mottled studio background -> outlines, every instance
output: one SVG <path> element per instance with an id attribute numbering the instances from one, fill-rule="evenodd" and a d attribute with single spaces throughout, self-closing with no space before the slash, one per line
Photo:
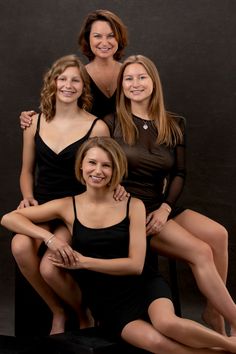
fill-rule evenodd
<path id="1" fill-rule="evenodd" d="M 37 110 L 42 77 L 45 70 L 57 58 L 68 53 L 78 53 L 77 42 L 77 35 L 84 17 L 88 12 L 100 8 L 106 8 L 118 14 L 129 28 L 129 45 L 125 55 L 141 53 L 149 57 L 157 64 L 162 81 L 167 108 L 186 117 L 188 138 L 187 164 L 188 172 L 186 185 L 182 198 L 183 202 L 192 208 L 205 214 L 224 224 L 229 232 L 229 253 L 230 257 L 228 286 L 236 301 L 236 263 L 235 259 L 236 247 L 236 168 L 235 164 L 236 142 L 236 0 L 67 0 L 12 0 L 0 1 L 0 169 L 0 215 L 14 208 L 20 200 L 18 181 L 21 162 L 21 143 L 22 133 L 19 127 L 19 115 L 22 110 L 33 109 Z M 1 228 L 0 245 L 0 333 L 12 333 L 14 326 L 14 265 L 10 252 L 10 233 Z M 185 305 L 196 295 L 196 290 L 189 271 L 186 266 L 178 263 L 182 300 Z"/>

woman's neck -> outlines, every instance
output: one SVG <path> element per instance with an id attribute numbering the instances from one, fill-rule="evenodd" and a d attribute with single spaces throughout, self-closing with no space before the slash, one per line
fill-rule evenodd
<path id="1" fill-rule="evenodd" d="M 108 188 L 104 188 L 98 189 L 87 187 L 85 194 L 87 201 L 94 204 L 104 204 L 113 200 L 114 200 L 113 196 L 114 192 L 109 190 Z"/>
<path id="2" fill-rule="evenodd" d="M 140 102 L 131 102 L 131 110 L 132 114 L 137 116 L 146 120 L 151 120 L 151 118 L 149 116 L 148 108 L 148 104 L 144 102 L 138 103 Z"/>
<path id="3" fill-rule="evenodd" d="M 73 117 L 77 117 L 79 113 L 81 113 L 84 111 L 79 107 L 78 107 L 77 103 L 73 104 L 66 104 L 62 102 L 57 102 L 56 107 L 55 117 L 58 118 L 69 119 L 67 118 L 72 119 Z"/>
<path id="4" fill-rule="evenodd" d="M 113 57 L 106 58 L 102 58 L 96 57 L 88 64 L 88 68 L 90 66 L 95 68 L 99 67 L 99 68 L 103 67 L 104 68 L 112 67 L 114 68 L 117 64 L 121 64 L 120 63 L 116 61 Z"/>

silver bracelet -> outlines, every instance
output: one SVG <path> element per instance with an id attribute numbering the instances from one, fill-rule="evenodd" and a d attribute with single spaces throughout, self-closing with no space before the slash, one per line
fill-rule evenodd
<path id="1" fill-rule="evenodd" d="M 46 241 L 44 241 L 46 246 L 48 246 L 48 244 L 52 242 L 52 239 L 56 236 L 54 235 L 50 236 Z"/>
<path id="2" fill-rule="evenodd" d="M 161 205 L 161 208 L 165 209 L 168 213 L 170 213 L 172 209 L 171 208 L 170 206 L 166 205 Z"/>

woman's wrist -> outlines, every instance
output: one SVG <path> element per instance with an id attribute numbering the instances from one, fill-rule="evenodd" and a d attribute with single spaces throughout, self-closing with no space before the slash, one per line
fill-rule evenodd
<path id="1" fill-rule="evenodd" d="M 44 240 L 45 245 L 48 246 L 53 240 L 53 239 L 55 236 L 53 233 L 51 236 L 45 239 Z"/>
<path id="2" fill-rule="evenodd" d="M 168 214 L 170 214 L 172 210 L 172 209 L 169 204 L 168 204 L 164 202 L 165 203 L 162 203 L 160 207 L 168 212 Z"/>

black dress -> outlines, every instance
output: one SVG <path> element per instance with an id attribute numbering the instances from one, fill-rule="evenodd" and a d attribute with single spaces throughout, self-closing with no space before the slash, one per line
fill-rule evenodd
<path id="1" fill-rule="evenodd" d="M 93 98 L 92 105 L 91 113 L 97 117 L 103 118 L 105 116 L 111 113 L 114 113 L 116 108 L 116 90 L 111 97 L 107 97 L 99 88 L 91 77 L 90 78 L 90 87 L 92 98 Z"/>
<path id="2" fill-rule="evenodd" d="M 147 319 L 147 311 L 150 304 L 156 299 L 162 297 L 171 298 L 169 287 L 160 275 L 156 269 L 152 268 L 149 258 L 149 247 L 148 247 L 145 266 L 142 275 L 115 276 L 98 272 L 86 270 L 79 270 L 73 271 L 75 276 L 79 283 L 86 301 L 91 310 L 95 320 L 99 322 L 100 326 L 113 335 L 120 334 L 126 324 L 137 319 Z M 93 229 L 82 225 L 78 219 L 77 214 L 74 196 L 73 201 L 75 217 L 73 229 L 72 247 L 85 256 L 96 258 L 109 259 L 128 257 L 129 241 L 129 200 L 127 203 L 127 213 L 125 218 L 116 224 L 105 228 Z"/>
<path id="3" fill-rule="evenodd" d="M 141 199 L 144 203 L 148 213 L 158 208 L 162 202 L 166 202 L 172 206 L 173 210 L 170 217 L 183 210 L 182 208 L 174 208 L 176 202 L 183 189 L 185 174 L 185 141 L 173 148 L 164 145 L 157 145 L 156 142 L 158 132 L 152 121 L 142 119 L 133 115 L 133 121 L 137 128 L 139 133 L 139 137 L 137 142 L 131 146 L 125 143 L 122 137 L 122 133 L 117 119 L 114 114 L 110 114 L 103 119 L 109 127 L 111 136 L 119 143 L 125 152 L 128 162 L 128 176 L 123 180 L 122 184 L 131 195 Z M 181 118 L 176 118 L 183 132 L 185 131 L 185 121 Z M 166 182 L 167 185 L 165 189 Z"/>
<path id="4" fill-rule="evenodd" d="M 40 136 L 40 125 L 41 113 L 38 118 L 37 127 L 35 135 L 36 168 L 36 181 L 34 191 L 35 198 L 39 201 L 40 204 L 55 199 L 82 193 L 86 188 L 76 179 L 74 167 L 77 150 L 89 137 L 96 123 L 99 118 L 94 120 L 90 128 L 84 137 L 69 145 L 58 154 L 56 153 L 46 145 Z"/>

